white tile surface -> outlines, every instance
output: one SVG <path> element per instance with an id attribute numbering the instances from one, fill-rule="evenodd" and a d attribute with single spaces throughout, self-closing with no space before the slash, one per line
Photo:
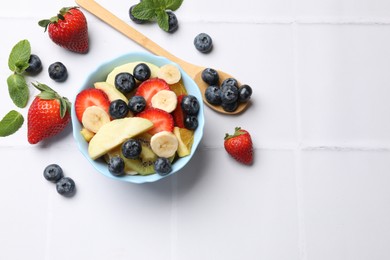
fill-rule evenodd
<path id="1" fill-rule="evenodd" d="M 57 137 L 34 146 L 26 142 L 27 125 L 14 135 L 0 140 L 0 156 L 2 164 L 0 198 L 0 259 L 97 259 L 158 259 L 167 260 L 190 259 L 287 259 L 291 260 L 352 259 L 390 259 L 388 246 L 390 226 L 389 196 L 390 162 L 389 84 L 390 4 L 387 0 L 329 1 L 285 0 L 269 1 L 186 1 L 177 12 L 181 28 L 174 34 L 163 33 L 156 25 L 135 25 L 128 20 L 128 8 L 138 1 L 98 0 L 107 8 L 175 55 L 196 64 L 218 68 L 230 73 L 254 88 L 253 103 L 243 115 L 226 117 L 205 108 L 206 125 L 204 137 L 194 158 L 179 175 L 152 184 L 138 185 L 120 183 L 99 175 L 85 160 L 74 143 L 70 126 Z M 8 55 L 13 45 L 20 40 L 27 39 L 31 42 L 33 53 L 40 55 L 45 70 L 36 77 L 28 77 L 28 82 L 39 81 L 48 84 L 65 96 L 73 98 L 87 75 L 100 63 L 125 53 L 144 50 L 87 12 L 91 44 L 87 56 L 70 53 L 53 44 L 37 23 L 41 19 L 50 17 L 62 7 L 75 5 L 74 1 L 22 0 L 5 3 L 0 10 L 0 32 L 2 36 L 0 52 L 0 117 L 13 108 L 5 82 L 10 73 L 7 66 Z M 235 126 L 241 126 L 251 131 L 255 148 L 255 163 L 251 168 L 241 165 L 232 160 L 223 149 L 223 138 L 226 132 L 231 132 Z M 43 167 L 54 162 L 60 164 L 67 175 L 75 179 L 78 190 L 75 197 L 67 199 L 57 194 L 54 186 L 42 177 Z M 67 83 L 56 83 L 49 78 L 46 69 L 54 61 L 62 61 L 70 71 Z M 215 45 L 212 53 L 205 55 L 196 51 L 192 44 L 193 39 L 201 31 L 212 35 Z M 28 109 L 16 109 L 26 116 Z"/>
<path id="2" fill-rule="evenodd" d="M 272 256 L 272 259 L 299 259 L 298 242 L 298 219 L 296 198 L 296 187 L 294 171 L 294 155 L 291 151 L 255 150 L 256 169 L 249 169 L 245 166 L 237 164 L 229 164 L 230 159 L 221 149 L 208 151 L 207 156 L 218 159 L 217 163 L 208 163 L 201 167 L 196 167 L 182 175 L 178 176 L 177 187 L 177 245 L 177 259 L 258 259 Z M 201 153 L 197 158 L 206 161 L 205 153 Z M 230 165 L 224 169 L 222 165 Z M 280 164 L 281 159 L 284 163 Z"/>
<path id="3" fill-rule="evenodd" d="M 387 241 L 389 241 L 390 222 L 388 216 L 388 205 L 390 201 L 388 189 L 390 182 L 390 177 L 388 173 L 390 153 L 386 152 L 371 152 L 349 151 L 340 152 L 324 151 L 309 151 L 303 153 L 302 160 L 305 230 L 307 245 L 307 259 L 387 259 L 390 252 Z"/>
<path id="4" fill-rule="evenodd" d="M 388 47 L 390 43 L 389 26 L 357 26 L 345 25 L 341 26 L 329 25 L 299 25 L 297 29 L 297 80 L 300 93 L 303 142 L 312 145 L 320 144 L 334 146 L 349 146 L 388 147 L 390 143 L 390 122 L 381 115 L 390 114 L 390 104 L 387 98 L 390 94 L 390 75 L 387 69 L 390 65 L 390 51 Z"/>
<path id="5" fill-rule="evenodd" d="M 374 21 L 383 19 L 387 21 L 390 17 L 390 4 L 388 1 L 376 0 L 371 1 L 361 0 L 295 0 L 296 15 L 301 17 L 308 18 L 324 17 L 328 19 L 330 18 L 334 18 L 351 21 L 368 20 Z"/>

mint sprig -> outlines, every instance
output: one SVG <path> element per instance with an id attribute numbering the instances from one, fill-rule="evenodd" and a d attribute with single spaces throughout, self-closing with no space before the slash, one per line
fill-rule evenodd
<path id="1" fill-rule="evenodd" d="M 7 82 L 8 86 L 9 94 L 12 100 L 16 106 L 20 108 L 24 108 L 27 104 L 29 97 L 29 92 L 27 84 L 23 74 L 29 66 L 29 60 L 31 53 L 31 46 L 28 40 L 21 40 L 13 47 L 9 56 L 8 63 L 8 68 L 14 73 L 7 78 Z"/>
<path id="2" fill-rule="evenodd" d="M 0 137 L 5 137 L 10 135 L 14 133 L 23 125 L 24 121 L 24 119 L 22 115 L 18 112 L 14 110 L 9 111 L 0 122 Z"/>
<path id="3" fill-rule="evenodd" d="M 165 31 L 169 30 L 168 16 L 166 12 L 167 10 L 176 11 L 180 7 L 184 0 L 143 0 L 136 5 L 132 10 L 132 15 L 136 18 L 140 20 L 151 21 L 157 21 L 159 27 Z"/>
<path id="4" fill-rule="evenodd" d="M 20 41 L 14 45 L 9 55 L 8 61 L 8 65 L 9 69 L 13 72 L 7 79 L 8 91 L 11 98 L 14 104 L 19 108 L 23 108 L 27 105 L 29 97 L 29 90 L 25 79 L 23 74 L 29 66 L 29 61 L 31 54 L 31 46 L 29 41 L 25 39 Z M 0 137 L 8 136 L 16 132 L 23 125 L 24 121 L 23 115 L 18 112 L 14 110 L 10 110 L 4 117 L 0 122 Z"/>

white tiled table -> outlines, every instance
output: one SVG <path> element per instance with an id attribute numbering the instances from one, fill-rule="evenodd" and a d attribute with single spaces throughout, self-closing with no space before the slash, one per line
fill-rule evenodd
<path id="1" fill-rule="evenodd" d="M 155 183 L 141 185 L 121 183 L 97 174 L 78 151 L 69 126 L 59 137 L 38 145 L 28 145 L 26 138 L 26 124 L 15 135 L 0 139 L 0 155 L 2 166 L 0 177 L 0 259 L 142 259 L 181 260 L 216 259 L 233 260 L 240 259 L 337 260 L 390 259 L 390 101 L 390 2 L 385 0 L 299 0 L 185 1 L 177 13 L 181 28 L 176 33 L 167 34 L 154 25 L 136 25 L 129 21 L 127 9 L 137 1 L 99 0 L 102 4 L 174 54 L 196 64 L 218 68 L 231 73 L 254 88 L 252 106 L 241 116 L 226 117 L 205 108 L 206 124 L 204 138 L 193 160 L 179 174 Z M 143 49 L 87 13 L 91 43 L 90 52 L 86 55 L 74 54 L 55 46 L 37 23 L 39 19 L 51 17 L 62 7 L 75 5 L 74 1 L 21 0 L 6 2 L 0 10 L 0 83 L 0 116 L 15 108 L 8 96 L 6 79 L 10 73 L 7 66 L 8 55 L 13 45 L 20 40 L 29 39 L 33 52 L 40 56 L 44 64 L 44 72 L 27 79 L 48 84 L 72 100 L 86 75 L 100 63 L 131 51 L 139 51 Z M 241 165 L 229 158 L 223 148 L 223 136 L 236 126 L 242 126 L 252 133 L 255 149 L 255 164 L 251 167 Z M 48 163 L 58 163 L 76 182 L 78 191 L 75 197 L 68 199 L 57 194 L 53 185 L 44 180 L 41 172 Z M 208 32 L 216 43 L 213 52 L 207 55 L 197 52 L 191 43 L 198 32 Z M 60 60 L 68 67 L 69 77 L 66 83 L 54 83 L 46 72 L 48 65 Z M 22 114 L 27 115 L 27 109 L 18 109 Z M 31 96 L 38 93 L 31 88 Z"/>

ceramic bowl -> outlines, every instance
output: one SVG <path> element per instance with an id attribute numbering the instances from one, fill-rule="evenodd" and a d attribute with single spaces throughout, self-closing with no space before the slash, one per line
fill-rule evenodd
<path id="1" fill-rule="evenodd" d="M 145 176 L 137 175 L 129 175 L 118 177 L 111 174 L 108 170 L 107 163 L 102 159 L 92 160 L 88 154 L 88 144 L 84 139 L 80 132 L 82 128 L 82 124 L 77 119 L 74 106 L 75 100 L 72 101 L 72 111 L 71 115 L 73 131 L 73 134 L 79 149 L 89 163 L 101 174 L 110 178 L 126 182 L 139 183 L 155 182 L 156 181 L 174 174 L 185 171 L 183 168 L 192 158 L 203 136 L 204 123 L 204 116 L 202 96 L 200 91 L 196 84 L 178 65 L 164 57 L 152 55 L 148 53 L 139 52 L 137 53 L 129 53 L 116 58 L 110 61 L 105 62 L 99 66 L 89 74 L 79 91 L 79 92 L 87 88 L 91 88 L 95 82 L 106 80 L 108 74 L 117 66 L 131 62 L 142 61 L 151 63 L 160 66 L 168 63 L 177 65 L 181 72 L 183 82 L 189 94 L 196 96 L 200 104 L 200 110 L 198 116 L 199 124 L 194 134 L 194 141 L 190 155 L 177 159 L 172 165 L 172 172 L 165 176 L 161 176 L 158 174 L 153 174 Z"/>

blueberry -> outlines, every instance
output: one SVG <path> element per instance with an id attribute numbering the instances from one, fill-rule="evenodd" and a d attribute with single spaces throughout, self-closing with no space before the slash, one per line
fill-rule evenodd
<path id="1" fill-rule="evenodd" d="M 166 12 L 168 16 L 168 22 L 169 26 L 168 28 L 168 32 L 171 33 L 175 32 L 178 28 L 179 24 L 178 26 L 178 20 L 175 14 L 171 11 L 166 11 Z"/>
<path id="2" fill-rule="evenodd" d="M 222 103 L 221 106 L 222 107 L 224 111 L 229 112 L 233 112 L 237 109 L 238 105 L 238 101 L 230 103 Z"/>
<path id="3" fill-rule="evenodd" d="M 221 95 L 222 105 L 223 103 L 227 104 L 235 102 L 238 100 L 238 88 L 233 85 L 226 85 L 221 91 Z"/>
<path id="4" fill-rule="evenodd" d="M 125 166 L 125 164 L 123 159 L 119 156 L 113 156 L 115 157 L 111 157 L 108 164 L 108 169 L 111 174 L 115 176 L 122 176 L 126 173 L 124 172 Z"/>
<path id="5" fill-rule="evenodd" d="M 184 96 L 181 102 L 181 106 L 184 112 L 189 115 L 197 115 L 199 111 L 200 106 L 198 101 L 196 97 L 192 95 L 188 95 Z"/>
<path id="6" fill-rule="evenodd" d="M 184 125 L 187 129 L 194 130 L 198 127 L 198 120 L 196 116 L 192 115 L 186 115 L 184 119 Z"/>
<path id="7" fill-rule="evenodd" d="M 228 78 L 224 80 L 221 85 L 221 87 L 222 91 L 225 87 L 225 86 L 232 85 L 236 87 L 237 89 L 239 85 L 238 86 L 238 81 L 236 79 L 232 78 Z"/>
<path id="8" fill-rule="evenodd" d="M 132 21 L 138 24 L 142 24 L 146 22 L 146 20 L 142 20 L 135 17 L 134 16 L 132 12 L 134 8 L 137 5 L 134 5 L 130 7 L 129 12 L 129 16 Z"/>
<path id="9" fill-rule="evenodd" d="M 209 85 L 218 85 L 219 81 L 219 75 L 217 71 L 211 68 L 207 68 L 203 70 L 201 76 L 203 81 Z"/>
<path id="10" fill-rule="evenodd" d="M 129 109 L 126 102 L 120 99 L 118 99 L 111 102 L 109 108 L 109 113 L 112 118 L 117 119 L 123 118 L 127 116 L 129 111 Z"/>
<path id="11" fill-rule="evenodd" d="M 55 164 L 51 164 L 45 167 L 43 174 L 46 180 L 47 180 L 54 183 L 58 182 L 63 176 L 63 171 L 61 167 L 59 165 Z"/>
<path id="12" fill-rule="evenodd" d="M 132 74 L 125 72 L 124 72 L 117 74 L 115 77 L 115 83 L 114 81 L 115 86 L 121 93 L 126 94 L 130 93 L 130 92 L 136 88 L 136 84 L 134 76 Z"/>
<path id="13" fill-rule="evenodd" d="M 239 102 L 247 102 L 250 98 L 252 94 L 252 89 L 249 85 L 243 84 L 245 85 L 240 86 L 238 91 L 239 93 Z"/>
<path id="14" fill-rule="evenodd" d="M 200 33 L 194 38 L 194 42 L 195 48 L 199 51 L 203 53 L 207 53 L 211 51 L 213 46 L 212 38 L 207 34 L 205 33 Z"/>
<path id="15" fill-rule="evenodd" d="M 74 195 L 76 188 L 76 186 L 74 180 L 69 177 L 62 177 L 56 184 L 56 188 L 58 193 L 64 196 L 69 197 Z"/>
<path id="16" fill-rule="evenodd" d="M 42 69 L 42 64 L 40 59 L 37 55 L 33 54 L 31 54 L 28 63 L 29 63 L 29 67 L 25 70 L 26 72 L 34 74 L 39 73 Z"/>
<path id="17" fill-rule="evenodd" d="M 172 166 L 168 158 L 158 157 L 154 164 L 154 169 L 159 175 L 164 176 L 168 174 L 172 171 Z"/>
<path id="18" fill-rule="evenodd" d="M 63 63 L 59 62 L 55 62 L 49 66 L 48 70 L 50 78 L 57 82 L 62 82 L 66 80 L 68 75 L 67 70 Z"/>
<path id="19" fill-rule="evenodd" d="M 129 102 L 128 106 L 130 111 L 134 113 L 138 113 L 144 110 L 146 106 L 146 101 L 144 97 L 142 96 L 133 96 L 129 101 Z"/>
<path id="20" fill-rule="evenodd" d="M 150 70 L 149 66 L 144 63 L 139 63 L 141 64 L 136 65 L 133 71 L 133 74 L 134 78 L 142 82 L 150 78 L 151 74 L 151 70 Z"/>
<path id="21" fill-rule="evenodd" d="M 213 105 L 219 105 L 222 103 L 221 96 L 221 90 L 218 86 L 212 85 L 208 87 L 207 86 L 205 93 L 205 97 L 207 101 L 208 102 Z"/>
<path id="22" fill-rule="evenodd" d="M 139 140 L 134 139 L 130 139 L 128 140 L 122 144 L 122 152 L 123 156 L 129 159 L 135 159 L 139 157 L 142 151 L 142 146 Z"/>

